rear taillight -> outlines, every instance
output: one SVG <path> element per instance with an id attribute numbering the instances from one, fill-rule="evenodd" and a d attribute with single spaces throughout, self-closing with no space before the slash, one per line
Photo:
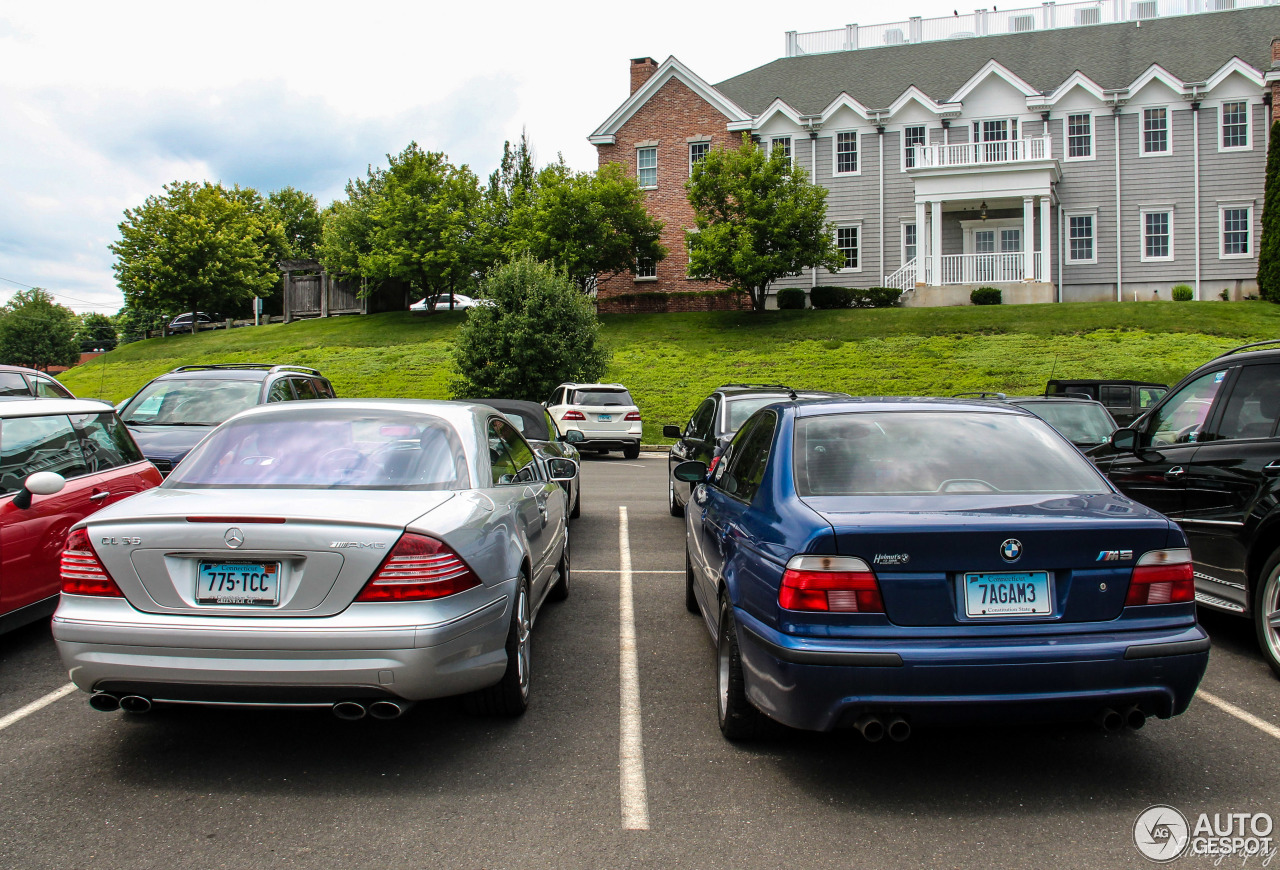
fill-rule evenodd
<path id="1" fill-rule="evenodd" d="M 568 420 L 583 421 L 586 419 L 584 414 L 582 412 L 574 410 L 568 410 L 562 415 L 562 420 Z"/>
<path id="2" fill-rule="evenodd" d="M 60 560 L 60 569 L 62 592 L 69 594 L 108 597 L 123 597 L 122 592 L 110 576 L 92 548 L 88 534 L 83 528 L 69 532 Z"/>
<path id="3" fill-rule="evenodd" d="M 712 457 L 710 464 L 708 468 L 708 475 L 710 475 L 715 469 L 717 465 L 721 458 L 720 454 Z"/>
<path id="4" fill-rule="evenodd" d="M 884 606 L 877 578 L 864 560 L 850 557 L 818 556 L 798 556 L 791 559 L 786 568 L 779 593 L 779 606 L 786 610 L 852 613 L 884 613 Z"/>
<path id="5" fill-rule="evenodd" d="M 437 599 L 452 595 L 480 585 L 480 581 L 458 554 L 441 540 L 406 532 L 400 539 L 356 599 L 363 602 L 378 601 L 416 601 Z"/>
<path id="6" fill-rule="evenodd" d="M 625 421 L 640 422 L 642 421 L 641 414 L 637 411 L 627 412 L 624 419 Z"/>
<path id="7" fill-rule="evenodd" d="M 1133 570 L 1125 602 L 1125 606 L 1134 606 L 1190 602 L 1194 601 L 1194 576 L 1190 549 L 1184 548 L 1150 551 L 1141 556 Z"/>

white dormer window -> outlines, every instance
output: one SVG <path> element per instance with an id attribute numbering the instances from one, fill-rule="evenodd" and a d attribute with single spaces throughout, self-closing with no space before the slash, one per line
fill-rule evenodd
<path id="1" fill-rule="evenodd" d="M 1143 109 L 1142 114 L 1142 156 L 1167 155 L 1171 153 L 1171 148 L 1169 130 L 1169 110 L 1165 107 Z"/>
<path id="2" fill-rule="evenodd" d="M 1084 160 L 1093 159 L 1093 138 L 1092 115 L 1088 113 L 1068 115 L 1066 124 L 1067 140 L 1066 159 L 1071 160 Z"/>
<path id="3" fill-rule="evenodd" d="M 792 139 L 789 135 L 785 137 L 775 137 L 771 140 L 770 149 L 770 154 L 775 155 L 779 154 L 789 161 L 792 159 Z"/>
<path id="4" fill-rule="evenodd" d="M 927 145 L 927 127 L 923 125 L 911 125 L 903 128 L 903 164 L 904 169 L 912 168 L 917 165 L 919 158 L 919 149 Z"/>
<path id="5" fill-rule="evenodd" d="M 1249 110 L 1247 101 L 1231 101 L 1223 104 L 1221 108 L 1221 133 L 1220 150 L 1246 150 L 1250 149 L 1248 116 Z"/>
<path id="6" fill-rule="evenodd" d="M 858 136 L 857 132 L 840 132 L 835 135 L 835 161 L 834 174 L 839 175 L 851 175 L 859 173 L 860 166 L 859 161 Z"/>

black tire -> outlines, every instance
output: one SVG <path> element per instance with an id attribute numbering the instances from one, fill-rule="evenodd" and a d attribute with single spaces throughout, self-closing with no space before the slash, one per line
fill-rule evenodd
<path id="1" fill-rule="evenodd" d="M 746 697 L 741 657 L 732 607 L 725 598 L 721 605 L 716 661 L 716 681 L 718 722 L 722 734 L 727 740 L 738 741 L 757 739 L 771 732 L 770 722 Z"/>
<path id="2" fill-rule="evenodd" d="M 573 506 L 569 515 L 571 519 L 576 519 L 580 517 L 581 513 L 581 483 L 580 479 L 575 484 L 575 500 Z"/>
<path id="3" fill-rule="evenodd" d="M 669 491 L 669 511 L 672 517 L 680 517 L 684 516 L 685 512 L 684 506 L 679 504 L 676 498 L 674 489 L 674 482 L 670 475 L 670 470 L 668 477 Z"/>
<path id="4" fill-rule="evenodd" d="M 528 704 L 530 681 L 529 634 L 531 611 L 528 579 L 522 576 L 512 610 L 512 618 L 506 642 L 506 649 L 508 658 L 507 667 L 501 680 L 496 684 L 466 696 L 466 709 L 473 714 L 492 716 L 515 717 L 524 713 Z"/>
<path id="5" fill-rule="evenodd" d="M 548 593 L 548 599 L 554 601 L 563 601 L 569 598 L 571 583 L 571 556 L 569 535 L 566 530 L 565 545 L 560 559 L 556 567 L 558 578 L 555 584 Z"/>
<path id="6" fill-rule="evenodd" d="M 1258 640 L 1263 656 L 1277 677 L 1280 677 L 1280 549 L 1267 560 L 1253 594 L 1253 619 Z"/>
<path id="7" fill-rule="evenodd" d="M 691 564 L 691 560 L 686 545 L 685 556 L 685 601 L 686 609 L 691 613 L 699 615 L 700 611 L 694 589 L 694 584 L 695 580 Z"/>
<path id="8" fill-rule="evenodd" d="M 636 444 L 629 444 L 624 446 L 623 453 L 625 459 L 633 460 L 638 458 L 640 453 L 640 446 L 637 442 Z"/>

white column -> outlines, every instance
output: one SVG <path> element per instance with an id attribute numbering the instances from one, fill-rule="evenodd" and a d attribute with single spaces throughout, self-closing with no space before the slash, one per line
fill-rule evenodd
<path id="1" fill-rule="evenodd" d="M 1031 196 L 1024 197 L 1022 242 L 1025 266 L 1024 271 L 1024 279 L 1030 281 L 1035 279 L 1033 248 L 1034 214 L 1033 207 L 1035 198 Z"/>
<path id="2" fill-rule="evenodd" d="M 931 207 L 930 248 L 932 279 L 932 285 L 939 285 L 943 284 L 942 265 L 942 200 L 935 200 L 930 203 Z"/>
<path id="3" fill-rule="evenodd" d="M 1051 221 L 1051 197 L 1046 195 L 1039 198 L 1040 210 L 1040 241 L 1041 263 L 1037 280 L 1044 282 L 1049 281 L 1051 273 L 1050 266 L 1050 255 L 1051 235 L 1050 231 Z"/>
<path id="4" fill-rule="evenodd" d="M 924 283 L 925 277 L 925 260 L 930 250 L 926 219 L 926 206 L 924 202 L 917 201 L 915 205 L 916 246 L 917 249 L 915 277 L 913 283 Z"/>

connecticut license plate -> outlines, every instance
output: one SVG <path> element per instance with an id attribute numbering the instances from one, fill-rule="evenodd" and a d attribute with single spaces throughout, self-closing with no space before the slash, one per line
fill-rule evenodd
<path id="1" fill-rule="evenodd" d="M 965 606 L 966 616 L 972 618 L 1001 617 L 1028 615 L 1048 615 L 1052 613 L 1049 575 L 1045 572 L 1024 572 L 1026 573 L 964 574 Z"/>
<path id="2" fill-rule="evenodd" d="M 199 566 L 196 595 L 197 602 L 203 604 L 261 605 L 268 606 L 277 604 L 279 600 L 279 563 L 233 562 L 201 562 Z"/>
<path id="3" fill-rule="evenodd" d="M 598 414 L 598 422 L 612 422 L 612 414 Z"/>

